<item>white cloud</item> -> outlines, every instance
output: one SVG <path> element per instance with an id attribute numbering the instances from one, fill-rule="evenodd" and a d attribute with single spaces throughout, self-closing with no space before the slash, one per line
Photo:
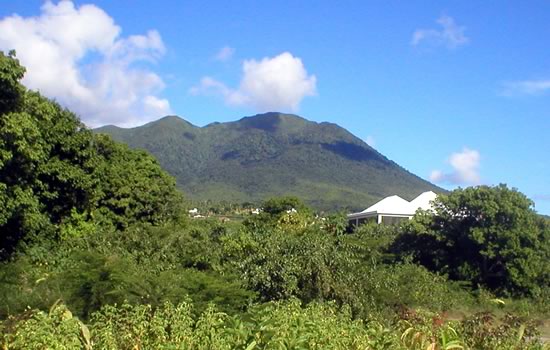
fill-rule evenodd
<path id="1" fill-rule="evenodd" d="M 376 141 L 374 137 L 370 135 L 368 135 L 366 139 L 366 142 L 369 146 L 374 147 L 376 145 Z"/>
<path id="2" fill-rule="evenodd" d="M 192 87 L 189 92 L 193 95 L 208 95 L 210 94 L 221 95 L 228 104 L 233 105 L 242 105 L 246 104 L 246 98 L 240 91 L 231 89 L 226 86 L 222 83 L 210 77 L 203 77 L 200 82 L 198 86 Z"/>
<path id="3" fill-rule="evenodd" d="M 414 47 L 422 44 L 422 43 L 435 46 L 445 46 L 450 49 L 453 49 L 466 44 L 469 42 L 469 38 L 464 35 L 466 27 L 457 25 L 452 17 L 442 15 L 436 22 L 443 27 L 439 30 L 435 29 L 417 29 L 413 34 L 411 43 Z"/>
<path id="4" fill-rule="evenodd" d="M 159 110 L 168 111 L 170 110 L 169 102 L 165 99 L 161 99 L 157 97 L 152 95 L 149 95 L 144 98 L 144 105 L 146 109 L 149 113 L 159 111 Z"/>
<path id="5" fill-rule="evenodd" d="M 458 185 L 462 184 L 471 185 L 475 185 L 480 183 L 479 167 L 480 163 L 480 155 L 478 151 L 469 149 L 465 147 L 462 152 L 454 153 L 449 157 L 448 162 L 453 169 L 451 172 L 447 173 L 437 170 L 432 171 L 430 178 L 431 182 L 442 183 L 448 183 Z"/>
<path id="6" fill-rule="evenodd" d="M 271 111 L 297 111 L 302 100 L 307 96 L 312 96 L 316 94 L 316 77 L 308 74 L 300 58 L 294 57 L 291 53 L 286 52 L 272 58 L 264 57 L 261 61 L 251 60 L 245 60 L 243 64 L 243 75 L 238 89 L 233 89 L 210 77 L 204 77 L 198 86 L 194 87 L 189 91 L 193 94 L 217 94 L 222 96 L 228 105 L 242 105 L 251 106 L 260 112 Z"/>
<path id="7" fill-rule="evenodd" d="M 164 83 L 158 75 L 145 68 L 136 68 L 134 62 L 156 62 L 166 51 L 159 33 L 153 30 L 143 35 L 120 37 L 121 29 L 108 14 L 95 5 L 84 5 L 77 7 L 70 1 L 61 1 L 57 4 L 47 1 L 42 5 L 40 15 L 35 17 L 23 17 L 14 15 L 0 19 L 0 49 L 6 51 L 15 49 L 19 60 L 28 69 L 23 82 L 29 88 L 38 90 L 47 97 L 53 98 L 78 114 L 87 125 L 96 126 L 107 124 L 114 124 L 122 126 L 134 126 L 170 113 L 170 106 L 168 101 L 157 96 L 164 87 Z"/>
<path id="8" fill-rule="evenodd" d="M 214 57 L 215 60 L 223 62 L 227 61 L 231 59 L 235 52 L 235 49 L 231 47 L 227 46 L 225 46 L 220 49 Z"/>
<path id="9" fill-rule="evenodd" d="M 502 95 L 506 96 L 525 95 L 540 95 L 550 90 L 550 80 L 525 80 L 527 81 L 508 82 L 503 84 Z"/>

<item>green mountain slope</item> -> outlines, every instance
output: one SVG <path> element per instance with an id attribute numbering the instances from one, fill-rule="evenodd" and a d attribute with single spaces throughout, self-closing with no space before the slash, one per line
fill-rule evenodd
<path id="1" fill-rule="evenodd" d="M 169 116 L 137 128 L 126 129 L 110 126 L 99 128 L 96 132 L 106 133 L 132 147 L 145 149 L 152 153 L 166 170 L 176 177 L 178 184 L 190 198 L 199 199 L 258 202 L 270 196 L 293 195 L 301 197 L 309 204 L 319 209 L 363 209 L 382 197 L 397 194 L 409 199 L 426 190 L 442 191 L 441 189 L 407 171 L 375 150 L 364 142 L 336 124 L 312 122 L 294 115 L 275 113 L 266 113 L 226 123 L 215 123 L 202 127 L 197 127 L 178 117 Z"/>

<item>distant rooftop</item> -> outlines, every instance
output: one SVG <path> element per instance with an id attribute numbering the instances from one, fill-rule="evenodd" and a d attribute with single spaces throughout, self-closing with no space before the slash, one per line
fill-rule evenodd
<path id="1" fill-rule="evenodd" d="M 396 195 L 390 196 L 383 199 L 364 210 L 360 212 L 348 215 L 349 217 L 364 216 L 368 214 L 383 214 L 394 215 L 413 216 L 418 209 L 427 210 L 433 209 L 431 203 L 438 195 L 432 191 L 428 191 L 419 195 L 410 202 Z"/>

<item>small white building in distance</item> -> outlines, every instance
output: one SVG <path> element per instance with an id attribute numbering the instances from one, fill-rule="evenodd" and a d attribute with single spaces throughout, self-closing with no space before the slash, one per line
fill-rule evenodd
<path id="1" fill-rule="evenodd" d="M 410 202 L 396 195 L 390 196 L 383 199 L 373 205 L 362 211 L 357 213 L 348 214 L 348 221 L 350 226 L 358 226 L 367 222 L 375 222 L 379 224 L 395 224 L 405 220 L 410 220 L 418 209 L 427 210 L 433 209 L 431 203 L 438 195 L 430 190 L 421 194 Z"/>

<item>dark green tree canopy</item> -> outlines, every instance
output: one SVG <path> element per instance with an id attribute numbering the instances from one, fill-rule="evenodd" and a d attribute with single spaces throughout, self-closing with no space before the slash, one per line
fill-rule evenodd
<path id="1" fill-rule="evenodd" d="M 25 68 L 21 66 L 15 58 L 15 51 L 10 51 L 7 56 L 2 52 L 0 52 L 0 114 L 3 114 L 8 111 L 15 109 L 20 103 L 22 92 L 24 90 L 23 86 L 18 83 L 23 77 L 25 72 Z"/>
<path id="2" fill-rule="evenodd" d="M 178 206 L 179 196 L 175 188 L 175 181 L 163 171 L 153 157 L 144 152 L 132 151 L 102 135 L 96 136 L 82 124 L 76 115 L 33 91 L 29 91 L 19 83 L 25 71 L 12 52 L 7 56 L 0 52 L 0 258 L 6 258 L 20 241 L 37 236 L 55 238 L 62 232 L 71 232 L 70 226 L 96 221 L 100 224 L 112 224 L 118 228 L 123 228 L 134 222 L 145 222 L 158 223 L 166 219 Z"/>
<path id="3" fill-rule="evenodd" d="M 101 161 L 96 170 L 97 177 L 101 185 L 98 190 L 100 191 L 95 210 L 119 229 L 123 229 L 134 223 L 141 222 L 146 222 L 157 224 L 168 221 L 176 215 L 181 207 L 181 198 L 176 189 L 175 180 L 162 170 L 156 159 L 146 152 L 139 150 L 130 150 L 126 145 L 113 141 L 109 136 L 100 134 L 94 137 L 96 151 Z"/>
<path id="4" fill-rule="evenodd" d="M 283 197 L 277 197 L 271 198 L 265 201 L 262 206 L 264 212 L 273 216 L 277 216 L 288 211 L 295 210 L 299 212 L 308 212 L 312 211 L 298 198 L 293 196 L 285 196 Z"/>
<path id="5" fill-rule="evenodd" d="M 532 208 L 533 204 L 524 194 L 503 184 L 493 187 L 481 186 L 455 190 L 447 195 L 440 195 L 435 202 L 435 214 L 419 213 L 405 228 L 394 244 L 394 250 L 400 254 L 412 256 L 414 260 L 433 270 L 448 274 L 453 279 L 471 281 L 474 285 L 480 285 L 498 292 L 517 294 L 536 294 L 542 286 L 549 284 L 548 273 L 550 269 L 548 246 L 548 230 Z"/>

